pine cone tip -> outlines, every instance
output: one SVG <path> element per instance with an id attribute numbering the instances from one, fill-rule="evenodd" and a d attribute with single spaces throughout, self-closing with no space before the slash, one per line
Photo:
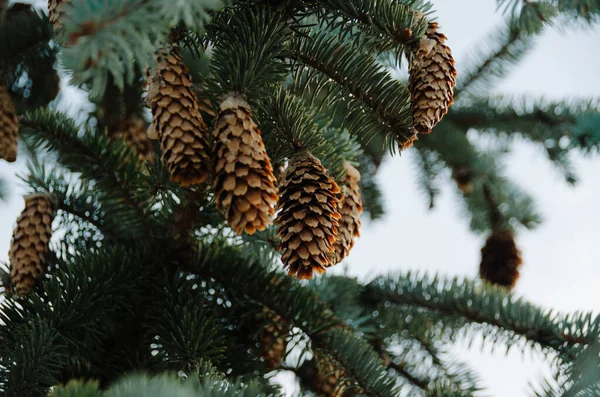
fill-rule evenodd
<path id="1" fill-rule="evenodd" d="M 515 285 L 520 275 L 519 271 L 522 261 L 520 250 L 516 246 L 513 233 L 508 230 L 501 230 L 492 232 L 481 251 L 480 276 L 483 280 L 492 284 L 512 289 Z"/>

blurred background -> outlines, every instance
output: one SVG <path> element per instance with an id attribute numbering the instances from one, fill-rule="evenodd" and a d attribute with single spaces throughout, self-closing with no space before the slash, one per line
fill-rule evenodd
<path id="1" fill-rule="evenodd" d="M 535 197 L 538 211 L 545 217 L 542 225 L 533 231 L 520 230 L 517 240 L 524 262 L 515 293 L 545 307 L 565 311 L 598 311 L 600 307 L 600 293 L 596 288 L 600 272 L 600 185 L 597 178 L 600 173 L 600 155 L 582 156 L 576 152 L 570 155 L 580 182 L 570 187 L 548 161 L 541 147 L 516 141 L 505 161 L 507 175 Z M 469 223 L 462 211 L 456 186 L 448 174 L 434 209 L 428 211 L 428 198 L 417 187 L 417 169 L 412 148 L 399 156 L 385 158 L 377 177 L 384 194 L 386 214 L 382 220 L 371 223 L 365 217 L 361 234 L 346 264 L 335 269 L 367 280 L 383 272 L 412 270 L 470 277 L 476 277 L 484 238 L 469 232 Z M 597 72 L 600 61 L 600 25 L 583 28 L 550 28 L 537 38 L 535 46 L 515 70 L 494 89 L 492 93 L 524 94 L 551 99 L 600 96 L 600 79 Z M 548 372 L 542 359 L 534 353 L 490 351 L 474 343 L 466 354 L 466 360 L 483 375 L 482 384 L 495 396 L 528 396 L 528 381 L 542 378 Z M 452 48 L 460 75 L 461 61 L 486 34 L 504 19 L 502 13 L 496 9 L 496 0 L 432 0 L 441 31 L 448 36 L 448 45 Z M 20 161 L 12 165 L 0 161 L 0 175 L 8 185 L 8 198 L 0 203 L 0 261 L 6 261 L 13 225 L 23 206 L 22 187 L 16 175 L 25 168 L 22 156 Z M 74 89 L 65 92 L 59 107 L 71 114 L 76 114 L 83 102 L 82 96 Z M 465 352 L 468 346 L 456 346 L 458 352 Z"/>

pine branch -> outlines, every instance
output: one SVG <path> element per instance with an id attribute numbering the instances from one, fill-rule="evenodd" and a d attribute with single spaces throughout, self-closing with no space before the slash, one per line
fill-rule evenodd
<path id="1" fill-rule="evenodd" d="M 342 322 L 333 315 L 311 290 L 299 286 L 295 280 L 268 271 L 260 266 L 241 262 L 243 257 L 214 240 L 209 247 L 201 247 L 196 263 L 184 264 L 185 268 L 193 273 L 211 277 L 226 286 L 230 293 L 244 296 L 265 306 L 287 321 L 303 330 L 313 340 L 313 348 L 321 349 L 344 365 L 358 387 L 363 390 L 370 396 L 387 396 L 394 395 L 394 381 L 383 375 L 384 370 L 380 365 L 377 356 L 365 343 L 344 331 L 336 331 L 336 327 L 343 326 Z M 227 261 L 222 258 L 226 251 Z"/>
<path id="2" fill-rule="evenodd" d="M 273 86 L 281 85 L 284 81 L 288 69 L 283 61 L 288 54 L 287 42 L 290 37 L 290 29 L 281 15 L 264 6 L 256 6 L 243 9 L 237 9 L 233 8 L 221 13 L 209 28 L 209 32 L 214 38 L 215 47 L 211 62 L 212 78 L 208 84 L 216 85 L 209 90 L 215 94 L 225 94 L 229 91 L 234 91 L 247 96 L 250 101 L 254 101 L 270 94 Z"/>
<path id="3" fill-rule="evenodd" d="M 504 290 L 490 286 L 482 286 L 466 280 L 420 277 L 409 273 L 405 275 L 391 278 L 380 278 L 367 285 L 363 299 L 369 304 L 375 304 L 387 301 L 399 305 L 409 305 L 429 310 L 448 316 L 461 318 L 472 324 L 487 324 L 502 332 L 489 331 L 486 338 L 511 345 L 516 341 L 514 337 L 522 338 L 537 345 L 546 350 L 551 349 L 571 357 L 570 349 L 578 346 L 592 344 L 598 336 L 599 319 L 588 319 L 587 324 L 589 332 L 583 331 L 574 325 L 577 320 L 563 319 L 542 310 L 520 298 L 516 299 Z"/>
<path id="4" fill-rule="evenodd" d="M 395 59 L 397 65 L 399 65 L 407 48 L 420 39 L 425 32 L 428 22 L 424 15 L 431 9 L 430 3 L 423 1 L 406 1 L 402 2 L 389 0 L 378 2 L 366 0 L 317 0 L 314 2 L 326 10 L 318 18 L 326 20 L 329 28 L 333 31 L 337 31 L 341 38 L 350 36 L 359 43 L 361 34 L 366 36 L 366 40 L 371 44 L 386 52 L 391 51 Z"/>
<path id="5" fill-rule="evenodd" d="M 485 195 L 485 189 L 487 189 L 502 216 L 500 226 L 510 229 L 514 228 L 514 221 L 529 229 L 536 227 L 542 220 L 540 216 L 535 210 L 533 198 L 511 183 L 502 175 L 500 165 L 497 160 L 498 152 L 480 153 L 468 139 L 463 130 L 458 128 L 450 121 L 446 121 L 438 126 L 440 133 L 423 136 L 414 145 L 420 150 L 424 148 L 437 154 L 439 161 L 442 161 L 455 172 L 468 172 L 471 178 L 468 189 L 463 188 L 462 195 L 464 202 L 466 214 L 471 218 L 471 229 L 480 232 L 486 232 L 492 229 L 489 201 Z"/>
<path id="6" fill-rule="evenodd" d="M 133 236 L 150 231 L 150 226 L 143 206 L 138 202 L 131 185 L 139 178 L 138 162 L 130 148 L 121 142 L 110 142 L 106 136 L 90 134 L 80 137 L 79 132 L 73 121 L 61 114 L 45 110 L 41 110 L 29 113 L 21 118 L 21 135 L 26 139 L 30 139 L 34 147 L 43 147 L 48 151 L 56 153 L 58 161 L 73 172 L 80 172 L 83 178 L 96 186 L 103 193 L 106 212 L 120 215 L 120 221 L 128 225 L 129 233 Z"/>
<path id="7" fill-rule="evenodd" d="M 56 168 L 48 170 L 45 165 L 34 160 L 27 163 L 28 173 L 23 180 L 35 192 L 44 192 L 50 194 L 54 199 L 57 205 L 56 210 L 72 215 L 83 221 L 92 225 L 107 239 L 116 241 L 129 234 L 129 230 L 123 229 L 121 220 L 108 217 L 100 205 L 104 198 L 88 184 L 76 179 L 73 175 L 69 175 Z"/>
<path id="8" fill-rule="evenodd" d="M 48 387 L 57 384 L 70 363 L 67 357 L 80 359 L 89 362 L 99 358 L 106 360 L 106 352 L 102 350 L 103 342 L 111 336 L 122 335 L 123 316 L 133 313 L 131 296 L 137 292 L 137 286 L 146 275 L 142 270 L 146 264 L 143 253 L 135 253 L 114 245 L 110 249 L 96 252 L 87 251 L 83 254 L 75 253 L 61 263 L 62 267 L 51 266 L 52 277 L 43 279 L 35 292 L 22 299 L 6 299 L 0 314 L 4 326 L 0 330 L 0 339 L 14 342 L 0 344 L 2 358 L 10 359 L 9 377 L 5 390 L 10 390 L 9 396 L 19 397 L 24 395 L 45 396 Z M 31 365 L 35 365 L 33 369 L 21 370 Z M 49 360 L 46 364 L 35 360 Z M 93 319 L 89 317 L 90 312 L 94 314 Z"/>
<path id="9" fill-rule="evenodd" d="M 354 123 L 357 129 L 360 124 L 360 130 L 353 131 L 367 142 L 375 130 L 388 138 L 392 137 L 400 143 L 404 142 L 412 136 L 412 118 L 409 105 L 410 97 L 407 87 L 391 77 L 388 71 L 378 64 L 373 57 L 356 50 L 350 43 L 341 40 L 334 35 L 321 32 L 307 33 L 309 36 L 297 36 L 292 43 L 296 91 L 301 93 L 324 92 L 324 102 L 334 103 L 340 101 L 349 100 L 349 114 L 356 119 Z M 364 112 L 372 112 L 377 118 L 369 120 L 365 117 Z M 305 66 L 310 67 L 313 71 L 305 72 Z M 390 149 L 394 148 L 393 142 L 390 138 Z"/>
<path id="10" fill-rule="evenodd" d="M 499 27 L 474 48 L 483 48 L 466 59 L 463 63 L 469 65 L 469 69 L 459 72 L 459 77 L 454 93 L 455 100 L 459 98 L 462 93 L 487 92 L 492 88 L 494 83 L 507 75 L 515 65 L 520 62 L 531 48 L 533 43 L 533 37 L 522 32 L 514 22 L 509 20 L 503 26 Z"/>
<path id="11" fill-rule="evenodd" d="M 440 175 L 444 172 L 446 168 L 444 163 L 440 161 L 439 157 L 435 151 L 431 151 L 424 147 L 417 146 L 416 155 L 416 161 L 419 173 L 418 181 L 422 191 L 424 192 L 429 199 L 429 209 L 434 208 L 435 200 L 439 194 L 441 189 L 439 182 Z"/>
<path id="12" fill-rule="evenodd" d="M 30 323 L 25 323 L 16 327 L 9 323 L 5 323 L 2 330 L 2 354 L 7 366 L 3 370 L 7 372 L 6 378 L 0 386 L 5 397 L 19 397 L 24 396 L 45 397 L 47 388 L 57 383 L 61 364 L 65 359 L 65 352 L 61 350 L 57 343 L 60 338 L 59 332 L 51 326 L 50 320 L 32 320 Z M 6 322 L 7 316 L 3 314 L 2 319 Z"/>

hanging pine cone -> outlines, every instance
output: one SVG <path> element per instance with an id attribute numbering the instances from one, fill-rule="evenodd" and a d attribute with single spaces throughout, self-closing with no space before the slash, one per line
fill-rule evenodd
<path id="1" fill-rule="evenodd" d="M 49 243 L 52 231 L 53 210 L 51 198 L 46 194 L 34 194 L 25 197 L 25 208 L 20 215 L 17 221 L 17 225 L 13 233 L 11 245 L 9 252 L 10 270 L 12 285 L 17 294 L 26 295 L 32 290 L 40 276 L 45 272 L 47 265 L 46 261 L 49 250 Z"/>
<path id="2" fill-rule="evenodd" d="M 333 179 L 329 176 L 319 160 L 311 154 L 306 152 L 302 152 L 290 159 L 280 186 L 280 197 L 278 207 L 279 213 L 275 222 L 279 226 L 278 235 L 281 239 L 280 246 L 282 253 L 282 261 L 287 268 L 290 276 L 295 276 L 299 279 L 311 279 L 314 271 L 318 273 L 323 273 L 326 267 L 331 266 L 329 255 L 333 253 L 333 244 L 337 238 L 340 215 L 338 211 L 340 189 Z"/>
<path id="3" fill-rule="evenodd" d="M 334 251 L 331 255 L 331 266 L 339 263 L 348 255 L 354 244 L 354 237 L 360 237 L 359 229 L 361 225 L 360 216 L 363 210 L 359 185 L 360 177 L 360 172 L 348 162 L 345 162 L 344 167 L 346 171 L 346 175 L 342 189 L 342 198 L 340 202 L 339 210 L 341 217 L 339 224 L 338 237 L 334 245 Z"/>
<path id="4" fill-rule="evenodd" d="M 197 100 L 191 88 L 192 84 L 190 74 L 174 48 L 169 54 L 164 51 L 155 72 L 149 77 L 148 88 L 148 100 L 152 106 L 153 122 L 148 135 L 154 135 L 159 139 L 163 153 L 162 159 L 167 163 L 172 180 L 184 186 L 203 183 L 208 177 L 211 171 L 211 165 L 209 153 L 209 145 L 207 139 L 208 131 L 200 113 Z"/>
<path id="5" fill-rule="evenodd" d="M 331 397 L 342 397 L 348 388 L 348 384 L 345 379 L 345 371 L 329 356 L 315 352 L 314 360 L 315 360 L 316 375 L 315 384 L 317 391 L 320 396 Z"/>
<path id="6" fill-rule="evenodd" d="M 260 132 L 253 120 L 250 106 L 236 94 L 229 94 L 220 105 L 220 109 L 213 134 L 214 138 L 215 168 L 214 182 L 217 207 L 225 215 L 228 225 L 238 234 L 246 233 L 252 234 L 259 230 L 263 230 L 272 223 L 272 218 L 278 197 L 275 179 L 271 163 L 262 140 Z"/>
<path id="7" fill-rule="evenodd" d="M 453 90 L 456 83 L 456 71 L 450 48 L 444 44 L 446 36 L 441 33 L 437 32 L 438 23 L 430 23 L 425 35 L 420 41 L 416 50 L 413 54 L 409 70 L 409 87 L 411 94 L 411 105 L 414 127 L 420 133 L 428 134 L 447 112 L 449 107 L 453 102 Z"/>
<path id="8" fill-rule="evenodd" d="M 19 125 L 15 108 L 8 89 L 4 84 L 0 83 L 0 158 L 10 162 L 16 161 L 17 154 Z"/>
<path id="9" fill-rule="evenodd" d="M 513 233 L 508 230 L 502 230 L 498 231 L 494 231 L 487 240 L 485 245 L 481 250 L 482 254 L 480 268 L 480 276 L 484 281 L 511 289 L 514 287 L 519 277 L 519 268 L 522 263 L 520 252 L 516 246 Z"/>
<path id="10" fill-rule="evenodd" d="M 146 123 L 141 118 L 131 115 L 116 123 L 108 129 L 110 139 L 122 139 L 132 148 L 142 162 L 147 161 L 152 162 L 154 159 L 151 141 L 147 134 L 147 130 Z"/>
<path id="11" fill-rule="evenodd" d="M 289 333 L 289 327 L 287 327 L 280 316 L 265 307 L 261 315 L 259 315 L 258 321 L 262 327 L 261 331 L 258 336 L 261 348 L 261 356 L 264 360 L 267 367 L 273 369 L 278 368 L 286 352 L 286 339 Z"/>

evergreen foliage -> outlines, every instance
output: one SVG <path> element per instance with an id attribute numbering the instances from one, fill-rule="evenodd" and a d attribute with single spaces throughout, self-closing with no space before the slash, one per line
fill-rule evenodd
<path id="1" fill-rule="evenodd" d="M 0 393 L 6 397 L 282 396 L 271 377 L 281 371 L 293 371 L 304 395 L 323 395 L 321 377 L 340 374 L 345 396 L 485 396 L 475 371 L 448 351 L 451 344 L 466 340 L 500 348 L 540 351 L 551 363 L 555 376 L 536 387 L 537 396 L 594 396 L 600 386 L 600 318 L 588 313 L 563 314 L 545 310 L 503 289 L 478 281 L 410 273 L 384 276 L 365 282 L 346 276 L 325 276 L 304 284 L 282 273 L 275 228 L 237 237 L 216 210 L 214 188 L 205 184 L 185 188 L 172 181 L 155 143 L 154 161 L 142 162 L 125 140 L 111 140 L 105 132 L 121 113 L 144 115 L 143 75 L 156 65 L 158 54 L 177 48 L 190 72 L 202 117 L 211 125 L 222 97 L 234 91 L 248 101 L 277 175 L 296 152 L 307 150 L 320 159 L 338 184 L 343 183 L 345 160 L 359 168 L 363 207 L 372 221 L 386 213 L 376 172 L 385 157 L 398 151 L 414 132 L 407 83 L 393 78 L 387 64 L 404 68 L 433 18 L 430 3 L 419 0 L 241 0 L 224 3 L 216 0 L 64 0 L 60 23 L 53 29 L 43 11 L 13 2 L 0 25 L 0 75 L 18 109 L 21 141 L 31 150 L 24 179 L 29 192 L 50 194 L 56 204 L 48 270 L 29 296 L 12 295 L 10 281 L 2 278 L 4 293 L 0 308 Z M 508 18 L 464 65 L 458 63 L 457 101 L 433 132 L 414 143 L 420 183 L 432 208 L 439 193 L 440 179 L 451 175 L 460 190 L 472 230 L 480 234 L 500 229 L 535 228 L 541 221 L 532 197 L 514 185 L 502 172 L 502 150 L 484 150 L 468 130 L 475 129 L 505 149 L 518 137 L 541 147 L 570 184 L 578 180 L 568 158 L 572 150 L 594 155 L 600 148 L 600 107 L 597 98 L 550 102 L 537 98 L 489 97 L 485 94 L 521 60 L 545 25 L 556 21 L 593 23 L 600 10 L 597 0 L 498 1 Z M 95 105 L 74 120 L 49 104 L 58 94 L 57 56 L 64 70 Z M 264 352 L 273 348 L 277 337 L 287 346 L 281 363 L 266 363 Z M 332 367 L 326 374 L 319 373 L 318 359 L 325 357 Z M 259 336 L 277 328 L 285 335 L 271 335 L 271 345 Z M 6 190 L 0 183 L 0 199 Z"/>

